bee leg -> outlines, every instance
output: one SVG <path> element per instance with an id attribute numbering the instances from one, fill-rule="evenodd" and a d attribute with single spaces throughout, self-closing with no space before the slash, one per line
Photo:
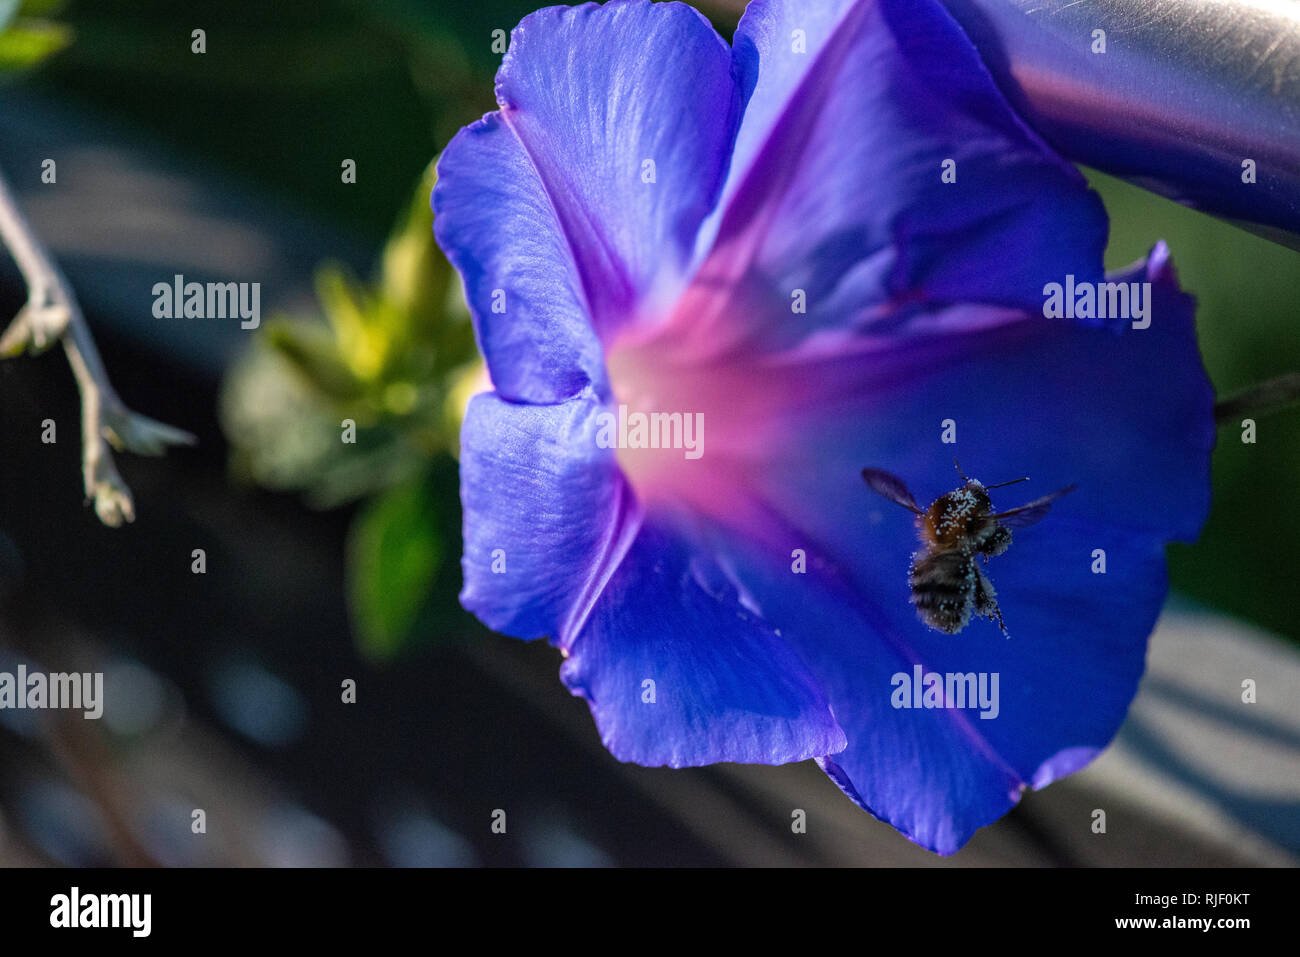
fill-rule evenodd
<path id="1" fill-rule="evenodd" d="M 1011 530 L 999 524 L 980 545 L 979 550 L 986 562 L 989 558 L 998 556 L 1006 552 L 1012 541 L 1012 534 Z"/>
<path id="2" fill-rule="evenodd" d="M 975 598 L 975 612 L 994 621 L 998 624 L 1005 637 L 1009 637 L 1001 612 L 996 600 L 995 591 L 991 582 L 985 574 L 976 566 Z"/>

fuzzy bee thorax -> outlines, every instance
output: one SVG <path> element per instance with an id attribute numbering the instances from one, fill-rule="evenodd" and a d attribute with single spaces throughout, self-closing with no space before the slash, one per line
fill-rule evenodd
<path id="1" fill-rule="evenodd" d="M 992 510 L 991 500 L 983 485 L 973 480 L 962 487 L 936 499 L 927 511 L 917 517 L 918 528 L 925 543 L 933 546 L 951 548 L 963 543 L 978 546 L 983 539 L 993 532 L 997 523 L 991 518 Z"/>

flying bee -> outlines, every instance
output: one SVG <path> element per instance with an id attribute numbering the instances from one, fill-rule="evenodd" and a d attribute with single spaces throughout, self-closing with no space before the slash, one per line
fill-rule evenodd
<path id="1" fill-rule="evenodd" d="M 982 558 L 984 563 L 1008 550 L 1012 540 L 1012 530 L 1031 526 L 1047 514 L 1053 501 L 1077 487 L 1073 484 L 1019 507 L 995 514 L 988 490 L 1027 481 L 1027 477 L 988 486 L 967 477 L 953 460 L 965 485 L 936 499 L 925 511 L 918 507 L 908 488 L 899 478 L 880 469 L 864 468 L 862 474 L 870 490 L 913 512 L 922 547 L 913 556 L 909 569 L 910 599 L 922 621 L 934 629 L 954 635 L 968 624 L 973 612 L 996 622 L 1005 636 L 1007 632 L 992 584 L 975 558 Z"/>

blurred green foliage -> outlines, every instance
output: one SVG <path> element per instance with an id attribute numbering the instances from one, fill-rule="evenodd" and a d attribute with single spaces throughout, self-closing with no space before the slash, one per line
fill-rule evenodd
<path id="1" fill-rule="evenodd" d="M 455 452 L 463 397 L 456 384 L 473 379 L 481 368 L 459 283 L 434 242 L 429 198 L 437 173 L 431 163 L 386 243 L 375 279 L 362 283 L 336 263 L 320 266 L 316 278 L 320 317 L 272 317 L 261 329 L 255 346 L 230 370 L 222 396 L 222 421 L 232 445 L 232 467 L 238 476 L 270 488 L 303 492 L 311 503 L 324 509 L 372 496 L 354 518 L 348 557 L 348 594 L 359 645 L 374 657 L 392 656 L 409 639 L 441 565 L 442 547 L 436 520 L 439 494 L 430 485 L 430 462 Z"/>
<path id="2" fill-rule="evenodd" d="M 72 31 L 66 26 L 48 19 L 52 15 L 57 14 L 62 6 L 61 0 L 0 0 L 0 73 L 30 68 L 67 46 L 72 40 Z"/>
<path id="3" fill-rule="evenodd" d="M 378 244 L 408 199 L 411 183 L 458 128 L 495 107 L 491 79 L 499 58 L 490 48 L 493 29 L 509 29 L 538 4 L 522 0 L 323 0 L 265 3 L 225 0 L 70 0 L 65 18 L 76 30 L 77 42 L 42 70 L 42 80 L 62 93 L 148 130 L 184 152 L 283 196 L 287 202 Z M 357 161 L 357 183 L 340 186 L 338 166 L 345 157 Z M 206 30 L 206 54 L 191 53 L 191 31 Z"/>
<path id="4" fill-rule="evenodd" d="M 368 501 L 354 520 L 348 542 L 346 559 L 349 570 L 349 600 L 360 648 L 373 659 L 390 659 L 400 652 L 414 636 L 414 629 L 427 598 L 431 595 L 444 554 L 437 518 L 441 510 L 439 491 L 429 474 L 393 486 Z"/>
<path id="5" fill-rule="evenodd" d="M 223 420 L 235 445 L 233 465 L 245 477 L 271 488 L 301 490 L 316 507 L 329 508 L 378 492 L 421 472 L 431 457 L 456 448 L 456 424 L 446 406 L 457 381 L 477 368 L 473 333 L 458 281 L 434 243 L 428 199 L 435 173 L 432 164 L 416 189 L 414 199 L 384 248 L 379 271 L 373 280 L 360 283 L 338 264 L 322 264 L 315 279 L 321 316 L 309 319 L 275 316 L 263 325 L 255 347 L 232 371 L 223 396 Z M 297 445 L 286 445 L 286 435 L 299 435 Z M 344 442 L 345 421 L 356 425 Z"/>

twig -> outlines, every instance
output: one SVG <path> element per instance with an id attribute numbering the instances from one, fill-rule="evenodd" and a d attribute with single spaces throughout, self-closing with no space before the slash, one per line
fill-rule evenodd
<path id="1" fill-rule="evenodd" d="M 1216 421 L 1222 423 L 1235 421 L 1243 413 L 1263 415 L 1278 411 L 1300 401 L 1300 373 L 1293 372 L 1259 383 L 1217 403 L 1214 410 Z"/>
<path id="2" fill-rule="evenodd" d="M 194 444 L 193 435 L 133 412 L 121 401 L 109 380 L 91 333 L 70 285 L 21 212 L 4 177 L 0 171 L 0 239 L 11 252 L 29 289 L 27 302 L 0 338 L 0 358 L 44 351 L 57 340 L 61 342 L 79 388 L 82 414 L 82 462 L 85 491 L 102 523 L 113 527 L 135 519 L 132 495 L 117 470 L 110 448 L 150 455 L 161 455 L 169 445 Z"/>

